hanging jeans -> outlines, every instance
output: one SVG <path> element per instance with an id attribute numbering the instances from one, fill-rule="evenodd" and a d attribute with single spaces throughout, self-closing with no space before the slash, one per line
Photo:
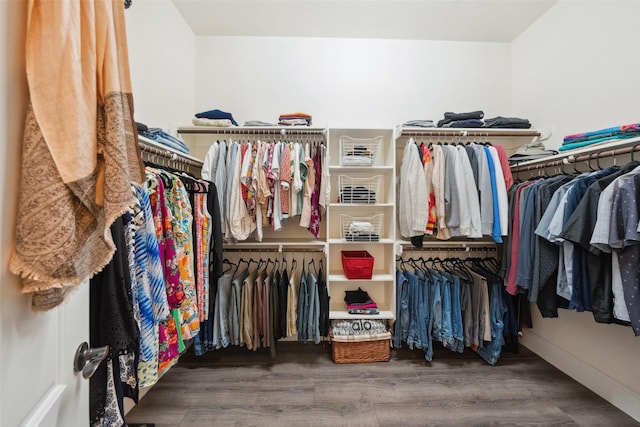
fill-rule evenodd
<path id="1" fill-rule="evenodd" d="M 462 318 L 461 297 L 461 284 L 460 279 L 457 275 L 452 275 L 453 281 L 451 285 L 451 313 L 452 331 L 454 346 L 453 350 L 460 353 L 464 352 L 464 334 Z"/>
<path id="2" fill-rule="evenodd" d="M 409 330 L 409 287 L 409 283 L 407 278 L 402 270 L 398 269 L 396 273 L 396 319 L 394 327 L 394 340 L 393 344 L 395 348 L 401 348 L 401 342 L 406 341 Z"/>
<path id="3" fill-rule="evenodd" d="M 430 290 L 433 285 L 430 276 L 422 272 L 417 272 L 419 280 L 418 297 L 418 314 L 420 339 L 423 345 L 423 349 L 425 353 L 425 358 L 427 361 L 431 361 L 433 357 L 433 343 L 431 337 L 432 320 L 430 312 L 431 302 L 430 298 L 432 293 Z"/>
<path id="4" fill-rule="evenodd" d="M 491 365 L 495 365 L 498 360 L 504 343 L 503 330 L 504 325 L 502 320 L 506 310 L 502 302 L 502 288 L 500 282 L 492 282 L 489 289 L 490 291 L 490 308 L 491 330 L 491 341 L 478 350 L 478 354 Z"/>
<path id="5" fill-rule="evenodd" d="M 409 285 L 409 295 L 408 299 L 409 305 L 409 326 L 408 335 L 406 341 L 410 349 L 413 350 L 414 346 L 419 349 L 422 349 L 422 344 L 418 330 L 419 326 L 418 313 L 418 282 L 419 280 L 417 275 L 405 270 L 405 274 L 408 279 Z"/>
<path id="6" fill-rule="evenodd" d="M 443 280 L 441 286 L 442 292 L 441 296 L 442 300 L 442 334 L 441 339 L 444 346 L 449 349 L 454 350 L 455 346 L 453 337 L 452 324 L 452 315 L 451 292 L 451 285 L 453 281 L 452 276 L 448 273 L 442 273 Z"/>
<path id="7" fill-rule="evenodd" d="M 431 300 L 432 333 L 432 339 L 438 341 L 442 341 L 443 333 L 443 318 L 442 295 L 442 278 L 440 274 L 432 270 L 432 275 L 434 279 L 433 285 L 431 289 L 434 297 Z"/>

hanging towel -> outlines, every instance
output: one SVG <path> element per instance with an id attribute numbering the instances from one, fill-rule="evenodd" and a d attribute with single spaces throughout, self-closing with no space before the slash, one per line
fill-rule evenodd
<path id="1" fill-rule="evenodd" d="M 123 2 L 73 0 L 62 2 L 31 0 L 29 4 L 26 43 L 26 69 L 30 100 L 27 110 L 23 146 L 20 195 L 14 247 L 10 263 L 11 271 L 22 276 L 22 293 L 33 293 L 32 308 L 38 311 L 50 309 L 60 304 L 69 289 L 86 281 L 102 269 L 113 257 L 115 246 L 109 229 L 112 223 L 135 204 L 135 198 L 129 184 L 142 182 L 144 174 L 138 146 L 134 120 L 124 16 Z"/>

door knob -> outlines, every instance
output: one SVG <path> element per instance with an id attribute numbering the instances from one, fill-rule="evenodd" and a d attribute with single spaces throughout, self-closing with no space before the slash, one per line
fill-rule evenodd
<path id="1" fill-rule="evenodd" d="M 83 378 L 88 379 L 93 376 L 97 369 L 105 358 L 108 356 L 109 346 L 94 348 L 89 348 L 87 342 L 83 342 L 78 348 L 75 354 L 74 361 L 74 372 L 82 372 Z"/>

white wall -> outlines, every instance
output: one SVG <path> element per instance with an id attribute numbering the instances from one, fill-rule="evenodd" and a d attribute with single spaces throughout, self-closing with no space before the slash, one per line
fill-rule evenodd
<path id="1" fill-rule="evenodd" d="M 637 53 L 637 44 L 640 39 L 640 27 L 636 21 L 640 10 L 640 3 L 635 1 L 584 1 L 564 0 L 559 2 L 511 44 L 513 75 L 513 105 L 515 110 L 524 112 L 538 127 L 553 126 L 554 133 L 546 148 L 556 148 L 560 146 L 563 136 L 573 133 L 638 122 L 638 98 L 640 94 L 640 57 Z"/>
<path id="2" fill-rule="evenodd" d="M 170 0 L 135 0 L 132 6 L 125 13 L 129 51 L 129 57 L 135 109 L 135 119 L 152 127 L 159 127 L 172 132 L 179 123 L 181 118 L 190 117 L 194 114 L 195 96 L 195 36 Z"/>
<path id="3" fill-rule="evenodd" d="M 247 120 L 261 120 L 274 123 L 280 114 L 302 111 L 313 115 L 314 125 L 338 127 L 391 127 L 411 119 L 441 119 L 445 111 L 485 110 L 486 117 L 511 113 L 511 81 L 509 45 L 504 43 L 483 43 L 388 40 L 257 37 L 197 37 L 196 110 L 201 111 L 217 108 L 232 113 L 240 125 Z"/>
<path id="4" fill-rule="evenodd" d="M 591 2 L 561 1 L 512 43 L 513 77 L 513 106 L 537 123 L 551 125 L 555 128 L 553 140 L 547 143 L 547 148 L 558 147 L 566 134 L 597 129 L 622 124 L 639 122 L 638 101 L 640 97 L 640 55 L 636 54 L 640 33 L 637 18 L 640 14 L 640 2 Z M 615 325 L 600 325 L 595 323 L 590 313 L 578 313 L 561 310 L 559 319 L 542 319 L 534 306 L 534 329 L 525 331 L 523 343 L 640 421 L 640 368 L 638 363 L 640 352 L 640 339 L 633 336 L 631 329 Z"/>

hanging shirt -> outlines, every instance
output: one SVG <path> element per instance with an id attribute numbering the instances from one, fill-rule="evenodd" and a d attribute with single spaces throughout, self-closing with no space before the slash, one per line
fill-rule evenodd
<path id="1" fill-rule="evenodd" d="M 418 153 L 417 147 L 412 137 L 405 147 L 401 165 L 400 176 L 399 201 L 398 212 L 398 220 L 401 236 L 408 238 L 423 235 L 426 229 L 428 218 L 428 196 L 425 176 Z"/>

